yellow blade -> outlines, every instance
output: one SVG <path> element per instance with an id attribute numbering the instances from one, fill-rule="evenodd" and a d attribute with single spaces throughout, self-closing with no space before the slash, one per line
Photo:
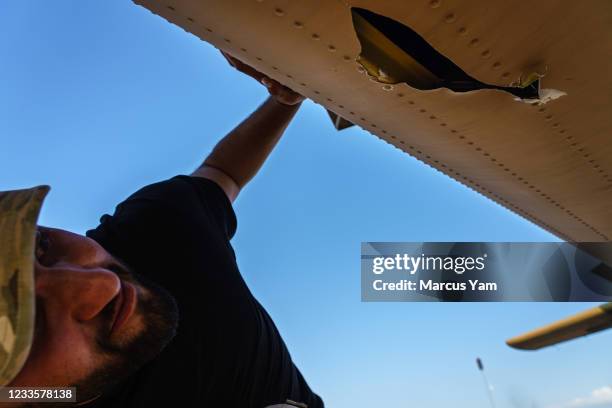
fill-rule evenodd
<path id="1" fill-rule="evenodd" d="M 535 350 L 597 332 L 612 327 L 612 303 L 608 303 L 603 305 L 590 309 L 575 315 L 519 336 L 510 339 L 505 343 L 514 348 L 526 350 Z"/>

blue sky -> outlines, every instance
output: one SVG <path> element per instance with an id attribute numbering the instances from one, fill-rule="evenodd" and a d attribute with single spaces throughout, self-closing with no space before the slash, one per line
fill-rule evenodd
<path id="1" fill-rule="evenodd" d="M 414 406 L 422 407 L 488 407 L 488 402 L 474 359 L 479 355 L 484 361 L 498 407 L 555 407 L 612 406 L 608 332 L 535 353 L 516 352 L 503 344 L 506 338 L 593 305 L 583 304 L 508 304 L 360 303 L 360 241 L 551 241 L 552 235 L 358 128 L 336 133 L 322 107 L 308 101 L 259 175 L 236 201 L 239 229 L 233 242 L 243 274 L 252 290 L 273 316 L 302 372 L 329 407 Z M 44 183 L 54 186 L 40 222 L 82 233 L 96 224 L 98 217 L 142 185 L 192 171 L 225 133 L 265 99 L 266 93 L 262 86 L 230 69 L 216 49 L 128 1 L 36 1 L 0 2 L 0 170 L 2 190 Z"/>

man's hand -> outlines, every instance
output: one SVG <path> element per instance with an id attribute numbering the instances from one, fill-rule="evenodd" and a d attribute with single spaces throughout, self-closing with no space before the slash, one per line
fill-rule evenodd
<path id="1" fill-rule="evenodd" d="M 301 103 L 305 98 L 305 97 L 276 81 L 268 77 L 255 69 L 232 56 L 222 51 L 221 52 L 224 57 L 225 57 L 229 64 L 241 72 L 255 79 L 266 87 L 273 98 L 278 102 L 282 104 L 292 106 Z"/>

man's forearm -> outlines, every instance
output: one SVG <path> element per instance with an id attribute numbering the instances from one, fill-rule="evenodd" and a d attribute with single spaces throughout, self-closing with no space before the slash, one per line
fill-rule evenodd
<path id="1" fill-rule="evenodd" d="M 230 176 L 240 188 L 247 184 L 257 173 L 277 143 L 297 111 L 301 103 L 292 106 L 281 104 L 274 97 L 269 97 L 260 107 L 222 139 L 216 146 L 204 162 L 203 166 L 208 166 L 218 169 Z"/>

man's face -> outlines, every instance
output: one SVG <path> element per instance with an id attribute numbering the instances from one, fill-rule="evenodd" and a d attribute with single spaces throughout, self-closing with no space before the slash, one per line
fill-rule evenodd
<path id="1" fill-rule="evenodd" d="M 35 265 L 36 319 L 36 328 L 31 352 L 25 366 L 10 386 L 60 386 L 77 385 L 77 399 L 90 398 L 104 389 L 108 383 L 121 379 L 157 355 L 174 335 L 178 319 L 175 301 L 162 289 L 151 283 L 145 283 L 142 278 L 138 279 L 96 242 L 86 237 L 61 230 L 39 227 Z"/>

